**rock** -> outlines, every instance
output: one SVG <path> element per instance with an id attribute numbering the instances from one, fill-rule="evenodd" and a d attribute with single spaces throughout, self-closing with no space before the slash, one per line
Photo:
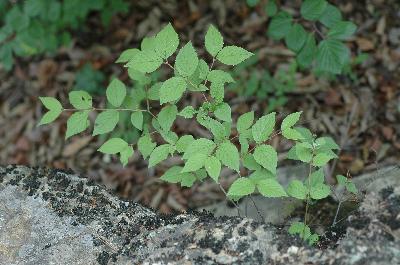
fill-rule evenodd
<path id="1" fill-rule="evenodd" d="M 400 226 L 400 188 L 386 189 L 378 193 L 369 193 L 358 213 L 348 217 L 346 235 L 338 243 L 336 248 L 320 249 L 306 245 L 296 237 L 291 236 L 280 226 L 259 223 L 247 218 L 231 217 L 215 217 L 205 212 L 184 213 L 170 216 L 160 215 L 136 203 L 121 200 L 103 188 L 70 172 L 58 170 L 17 166 L 9 166 L 5 168 L 0 167 L 0 264 L 197 264 L 400 264 L 399 232 Z"/>

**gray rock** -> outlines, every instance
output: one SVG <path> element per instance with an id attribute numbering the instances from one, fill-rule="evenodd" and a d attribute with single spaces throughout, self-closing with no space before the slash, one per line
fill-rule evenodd
<path id="1" fill-rule="evenodd" d="M 282 227 L 259 223 L 247 218 L 229 217 L 216 218 L 207 213 L 187 213 L 169 216 L 158 215 L 151 210 L 134 203 L 121 200 L 101 187 L 70 172 L 55 170 L 17 166 L 11 166 L 4 168 L 0 167 L 0 264 L 142 264 L 390 264 L 400 264 L 399 232 L 400 226 L 400 189 L 387 189 L 380 193 L 370 193 L 359 211 L 348 218 L 346 235 L 334 249 L 330 248 L 323 250 L 305 245 L 302 241 L 289 235 Z"/>

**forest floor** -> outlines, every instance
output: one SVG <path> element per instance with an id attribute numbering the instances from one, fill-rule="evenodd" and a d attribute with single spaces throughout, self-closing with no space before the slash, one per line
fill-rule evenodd
<path id="1" fill-rule="evenodd" d="M 191 1 L 137 1 L 128 14 L 115 17 L 108 28 L 102 26 L 97 15 L 93 13 L 84 29 L 74 33 L 74 45 L 69 48 L 60 48 L 56 55 L 19 60 L 11 72 L 0 71 L 0 164 L 19 164 L 45 166 L 64 169 L 68 168 L 101 181 L 118 192 L 121 196 L 135 200 L 165 213 L 199 207 L 223 200 L 224 196 L 216 185 L 210 182 L 205 182 L 188 189 L 162 182 L 158 179 L 168 166 L 177 162 L 171 159 L 154 169 L 149 169 L 138 152 L 125 168 L 113 157 L 106 156 L 96 151 L 104 140 L 84 133 L 65 142 L 64 137 L 68 115 L 64 115 L 50 126 L 36 126 L 43 113 L 38 96 L 56 96 L 66 103 L 68 92 L 80 83 L 89 80 L 97 95 L 95 101 L 99 105 L 104 104 L 105 87 L 112 76 L 117 76 L 127 84 L 132 84 L 126 71 L 114 63 L 123 50 L 139 46 L 141 38 L 156 32 L 169 21 L 183 37 L 181 41 L 192 40 L 196 48 L 202 47 L 204 34 L 210 22 L 218 26 L 227 43 L 241 46 L 251 51 L 258 51 L 258 61 L 237 76 L 241 81 L 235 90 L 228 90 L 228 100 L 236 117 L 250 109 L 261 115 L 267 110 L 270 99 L 278 96 L 273 92 L 265 92 L 264 98 L 249 95 L 248 75 L 255 71 L 262 77 L 268 70 L 272 75 L 282 69 L 287 69 L 294 58 L 292 53 L 280 42 L 273 41 L 266 36 L 268 18 L 261 5 L 251 9 L 242 1 Z M 319 135 L 330 134 L 342 147 L 337 164 L 331 165 L 330 171 L 353 176 L 376 169 L 378 165 L 396 164 L 400 156 L 400 3 L 396 0 L 379 0 L 345 1 L 332 1 L 339 5 L 346 19 L 353 21 L 358 27 L 355 37 L 348 42 L 354 57 L 365 57 L 360 64 L 355 62 L 348 74 L 332 77 L 318 77 L 308 71 L 299 71 L 295 76 L 295 88 L 286 93 L 287 103 L 277 109 L 280 119 L 290 112 L 303 110 L 303 124 Z M 201 125 L 178 119 L 173 128 L 180 134 L 203 135 Z M 277 136 L 272 143 L 282 154 L 281 160 L 290 147 Z M 289 9 L 297 10 L 299 1 L 280 1 Z M 202 99 L 194 96 L 186 98 L 182 105 L 195 103 Z M 221 184 L 228 187 L 234 178 L 227 174 Z M 129 129 L 119 129 L 134 138 Z"/>

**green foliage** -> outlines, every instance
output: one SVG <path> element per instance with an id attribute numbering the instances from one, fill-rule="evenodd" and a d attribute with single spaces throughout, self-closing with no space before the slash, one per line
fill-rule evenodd
<path id="1" fill-rule="evenodd" d="M 89 94 L 98 95 L 104 95 L 104 88 L 103 83 L 105 79 L 105 78 L 104 74 L 100 71 L 93 68 L 91 64 L 87 63 L 78 71 L 75 77 L 75 83 L 73 89 L 74 90 L 79 90 L 88 92 Z"/>
<path id="2" fill-rule="evenodd" d="M 256 68 L 256 64 L 261 64 L 257 56 L 253 56 L 244 62 L 236 66 L 231 73 L 236 82 L 230 84 L 228 88 L 236 92 L 239 96 L 246 97 L 255 96 L 259 100 L 268 102 L 266 112 L 270 112 L 286 104 L 287 100 L 287 93 L 294 90 L 296 83 L 295 75 L 297 70 L 297 64 L 295 60 L 287 66 L 281 67 L 273 74 L 266 69 L 265 68 L 261 69 Z"/>
<path id="3" fill-rule="evenodd" d="M 99 12 L 102 21 L 104 25 L 109 24 L 111 17 L 116 13 L 124 13 L 128 11 L 129 4 L 123 0 L 70 0 L 66 1 L 56 0 L 28 0 L 24 1 L 0 1 L 0 5 L 1 13 L 4 9 L 4 14 L 0 14 L 0 62 L 6 70 L 11 70 L 14 63 L 14 57 L 27 57 L 39 54 L 55 52 L 58 47 L 64 45 L 69 45 L 71 38 L 69 31 L 81 28 L 89 14 L 93 12 Z"/>
<path id="4" fill-rule="evenodd" d="M 288 231 L 290 235 L 299 235 L 303 240 L 308 242 L 310 246 L 311 245 L 314 245 L 319 239 L 319 235 L 317 234 L 312 234 L 311 231 L 310 227 L 302 222 L 294 222 L 296 223 L 292 223 Z"/>
<path id="5" fill-rule="evenodd" d="M 90 124 L 88 117 L 90 112 L 98 112 L 93 129 L 93 135 L 104 135 L 114 131 L 121 122 L 126 123 L 140 135 L 136 142 L 131 143 L 124 137 L 109 136 L 98 150 L 107 155 L 119 154 L 121 164 L 126 165 L 134 152 L 134 146 L 148 162 L 148 166 L 153 167 L 161 163 L 170 156 L 179 156 L 182 160 L 182 166 L 174 166 L 165 171 L 161 179 L 171 183 L 180 183 L 181 186 L 190 187 L 197 181 L 202 181 L 208 176 L 217 183 L 223 166 L 235 171 L 239 176 L 229 188 L 227 194 L 230 199 L 237 200 L 257 192 L 263 196 L 276 198 L 290 196 L 304 201 L 308 204 L 312 200 L 320 200 L 330 195 L 330 187 L 325 184 L 322 167 L 337 156 L 334 152 L 340 148 L 330 137 L 316 137 L 307 129 L 296 126 L 301 116 L 301 112 L 289 114 L 282 122 L 279 131 L 276 130 L 276 112 L 271 112 L 256 119 L 253 111 L 241 115 L 236 122 L 232 120 L 231 107 L 223 101 L 225 85 L 234 81 L 230 74 L 222 70 L 212 69 L 216 61 L 228 65 L 234 65 L 247 59 L 253 54 L 236 46 L 223 46 L 221 35 L 214 26 L 210 26 L 206 34 L 206 49 L 213 57 L 209 67 L 203 59 L 198 59 L 197 52 L 190 41 L 178 50 L 179 38 L 170 23 L 154 37 L 145 38 L 142 42 L 140 50 L 129 50 L 124 52 L 117 61 L 125 64 L 128 69 L 128 73 L 135 85 L 131 88 L 115 77 L 107 87 L 106 96 L 109 105 L 105 108 L 92 107 L 92 97 L 86 91 L 72 91 L 69 95 L 69 100 L 74 109 L 64 109 L 56 99 L 46 97 L 40 98 L 48 112 L 44 115 L 40 124 L 46 124 L 57 118 L 63 110 L 73 112 L 67 122 L 66 138 L 80 133 L 88 128 Z M 310 173 L 306 181 L 293 180 L 286 189 L 277 180 L 278 155 L 274 147 L 267 142 L 278 133 L 288 140 L 295 142 L 287 158 L 309 163 Z M 173 130 L 175 120 L 184 118 L 194 119 L 211 133 L 212 137 L 195 139 L 192 135 L 178 136 Z M 203 94 L 204 102 L 196 108 L 189 106 L 181 107 L 178 103 L 183 94 L 189 92 Z M 172 70 L 171 76 L 164 81 L 154 83 L 153 74 L 162 64 Z M 301 237 L 311 243 L 319 239 L 316 235 L 312 235 L 305 223 Z M 162 109 L 155 113 L 149 101 L 157 101 Z M 338 181 L 346 186 L 350 192 L 354 188 L 340 177 Z M 169 62 L 168 57 L 177 52 L 175 62 Z M 121 120 L 123 113 L 128 113 L 127 120 Z M 240 176 L 242 170 L 248 173 L 247 177 Z M 300 229 L 292 228 L 292 233 L 299 233 Z M 153 140 L 162 138 L 162 143 Z M 235 137 L 230 138 L 232 133 L 237 133 Z"/>
<path id="6" fill-rule="evenodd" d="M 304 0 L 300 8 L 300 18 L 293 19 L 292 15 L 284 11 L 275 12 L 276 6 L 275 2 L 272 2 L 267 5 L 267 13 L 272 17 L 268 29 L 268 35 L 272 38 L 276 40 L 284 39 L 287 47 L 296 54 L 298 65 L 304 68 L 308 68 L 314 64 L 317 71 L 335 74 L 342 74 L 349 61 L 350 55 L 350 51 L 343 41 L 345 41 L 352 37 L 357 28 L 352 22 L 342 20 L 342 16 L 340 10 L 325 0 Z M 307 30 L 302 26 L 311 25 Z M 308 21 L 307 23 L 301 24 L 303 20 Z"/>

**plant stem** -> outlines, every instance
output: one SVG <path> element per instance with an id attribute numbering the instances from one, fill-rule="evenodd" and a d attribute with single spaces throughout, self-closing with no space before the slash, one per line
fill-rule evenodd
<path id="1" fill-rule="evenodd" d="M 255 202 L 251 195 L 249 197 L 252 202 L 253 202 L 254 206 L 255 207 L 257 212 L 261 219 L 264 224 L 265 222 L 265 220 L 263 215 L 262 215 Z"/>
<path id="2" fill-rule="evenodd" d="M 309 164 L 309 168 L 308 181 L 307 189 L 308 189 L 306 196 L 306 206 L 304 218 L 304 226 L 303 235 L 304 237 L 305 229 L 306 225 L 307 227 L 308 214 L 310 198 L 310 188 L 311 184 L 310 179 L 312 172 L 312 160 L 311 160 Z M 314 157 L 314 148 L 313 146 L 312 154 L 312 158 Z"/>
<path id="3" fill-rule="evenodd" d="M 241 217 L 240 212 L 240 208 L 237 203 L 230 199 L 229 198 L 226 191 L 225 190 L 222 186 L 220 182 L 219 185 L 219 186 L 221 190 L 224 194 L 227 199 L 228 197 L 228 200 L 232 202 L 237 209 L 238 213 L 238 216 Z"/>
<path id="4" fill-rule="evenodd" d="M 340 200 L 337 208 L 335 216 L 333 222 L 331 226 L 334 227 L 336 225 L 337 219 L 340 209 L 341 205 L 342 205 L 342 201 Z"/>

